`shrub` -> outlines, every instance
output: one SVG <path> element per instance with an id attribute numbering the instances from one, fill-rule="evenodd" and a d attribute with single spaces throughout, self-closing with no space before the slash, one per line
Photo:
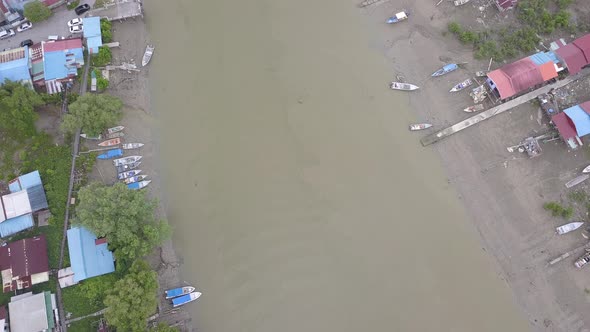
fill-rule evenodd
<path id="1" fill-rule="evenodd" d="M 448 23 L 448 28 L 449 32 L 453 33 L 454 34 L 460 34 L 462 30 L 460 25 L 456 22 L 452 22 Z"/>
<path id="2" fill-rule="evenodd" d="M 101 19 L 100 21 L 101 33 L 103 43 L 110 43 L 112 40 L 112 26 L 111 22 L 105 19 Z"/>
<path id="3" fill-rule="evenodd" d="M 24 5 L 24 16 L 28 18 L 28 20 L 34 23 L 39 22 L 46 20 L 50 17 L 52 13 L 50 9 L 44 4 L 38 1 L 34 1 L 28 3 Z"/>
<path id="4" fill-rule="evenodd" d="M 104 91 L 109 85 L 109 81 L 103 77 L 97 77 L 97 87 L 99 91 Z"/>
<path id="5" fill-rule="evenodd" d="M 101 67 L 106 65 L 110 63 L 112 59 L 112 53 L 109 47 L 103 46 L 101 46 L 98 53 L 92 57 L 92 62 L 93 66 Z"/>
<path id="6" fill-rule="evenodd" d="M 558 217 L 560 216 L 567 219 L 571 217 L 573 214 L 573 208 L 571 207 L 564 207 L 558 203 L 556 202 L 548 202 L 543 205 L 544 209 L 551 212 L 553 217 Z"/>

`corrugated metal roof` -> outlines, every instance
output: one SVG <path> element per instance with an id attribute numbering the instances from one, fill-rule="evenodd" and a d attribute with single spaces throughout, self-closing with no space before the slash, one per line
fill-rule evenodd
<path id="1" fill-rule="evenodd" d="M 590 133 L 590 117 L 578 104 L 562 111 L 570 118 L 573 123 L 575 127 L 576 131 L 578 137 L 582 137 Z"/>
<path id="2" fill-rule="evenodd" d="M 488 79 L 490 79 L 494 84 L 500 95 L 500 98 L 503 99 L 507 98 L 515 94 L 515 92 L 511 84 L 510 80 L 504 72 L 500 69 L 495 69 L 497 70 L 492 71 L 487 74 Z"/>
<path id="3" fill-rule="evenodd" d="M 44 190 L 43 186 L 40 184 L 35 186 L 26 189 L 29 199 L 32 211 L 34 212 L 49 208 L 48 207 L 48 204 Z"/>
<path id="4" fill-rule="evenodd" d="M 505 65 L 500 68 L 506 75 L 509 79 L 516 94 L 517 93 L 524 91 L 538 84 L 543 83 L 543 79 L 539 69 L 531 59 L 527 58 L 523 58 L 510 64 Z"/>
<path id="5" fill-rule="evenodd" d="M 586 58 L 587 62 L 590 62 L 590 34 L 587 34 L 573 41 L 572 43 L 582 50 Z"/>
<path id="6" fill-rule="evenodd" d="M 22 175 L 14 179 L 9 182 L 9 190 L 14 193 L 34 186 L 41 185 L 42 183 L 41 179 L 40 174 L 36 169 L 35 171 Z"/>
<path id="7" fill-rule="evenodd" d="M 552 59 L 544 52 L 539 52 L 530 56 L 528 57 L 537 65 L 542 65 L 548 62 L 552 61 Z"/>
<path id="8" fill-rule="evenodd" d="M 32 214 L 28 214 L 10 219 L 0 223 L 0 237 L 6 237 L 12 235 L 29 228 L 33 227 L 34 223 Z"/>
<path id="9" fill-rule="evenodd" d="M 96 244 L 96 236 L 86 228 L 82 227 L 73 227 L 67 231 L 68 245 L 71 265 L 74 272 L 74 281 L 77 282 L 93 277 L 109 273 L 114 272 L 114 258 L 112 252 L 108 250 L 108 243 L 104 243 Z"/>
<path id="10" fill-rule="evenodd" d="M 102 42 L 102 40 L 100 36 L 94 36 L 96 37 L 91 37 L 86 40 L 87 45 L 89 52 L 91 52 L 93 54 L 97 54 L 99 51 L 99 47 L 103 45 Z"/>
<path id="11" fill-rule="evenodd" d="M 17 217 L 22 215 L 27 214 L 32 212 L 27 192 L 25 190 L 18 192 L 9 194 L 2 196 L 5 214 L 8 219 Z"/>
<path id="12" fill-rule="evenodd" d="M 549 80 L 558 76 L 557 69 L 556 71 L 555 64 L 551 61 L 550 61 L 539 66 L 539 70 L 540 70 L 543 81 L 545 81 Z"/>
<path id="13" fill-rule="evenodd" d="M 83 53 L 81 47 L 76 49 L 70 49 L 67 51 L 60 51 L 44 52 L 44 75 L 46 81 L 57 79 L 61 79 L 77 75 L 77 67 L 84 64 Z"/>
<path id="14" fill-rule="evenodd" d="M 82 18 L 84 27 L 83 34 L 84 38 L 98 37 L 102 37 L 101 36 L 100 17 L 88 17 L 83 19 Z"/>
<path id="15" fill-rule="evenodd" d="M 0 74 L 0 82 L 3 82 L 7 79 L 14 81 L 21 81 L 30 82 L 31 78 L 28 67 L 28 55 L 27 48 L 20 48 L 4 52 L 0 52 Z"/>
<path id="16" fill-rule="evenodd" d="M 576 45 L 572 44 L 568 44 L 561 47 L 554 52 L 565 62 L 565 66 L 567 67 L 570 74 L 575 74 L 579 72 L 583 66 L 585 66 L 587 63 L 586 59 L 582 51 Z"/>
<path id="17" fill-rule="evenodd" d="M 26 276 L 30 276 L 37 273 L 41 273 L 49 271 L 46 239 L 44 234 L 32 238 L 28 238 L 13 242 L 11 242 L 4 246 L 0 247 L 0 270 L 12 269 L 12 274 L 13 278 Z"/>
<path id="18" fill-rule="evenodd" d="M 587 101 L 579 105 L 590 117 L 590 101 Z"/>
<path id="19" fill-rule="evenodd" d="M 44 331 L 49 330 L 50 323 L 48 318 L 52 319 L 53 315 L 51 315 L 51 307 L 47 308 L 46 296 L 45 292 L 24 297 L 17 298 L 18 300 L 13 297 L 8 305 L 9 309 L 8 311 L 10 319 L 10 330 L 14 332 Z"/>
<path id="20" fill-rule="evenodd" d="M 71 39 L 66 39 L 46 42 L 42 42 L 43 52 L 50 52 L 70 50 L 78 49 L 82 49 L 82 38 L 73 38 Z"/>
<path id="21" fill-rule="evenodd" d="M 551 119 L 557 128 L 562 138 L 565 140 L 576 137 L 577 135 L 573 123 L 565 113 L 561 113 L 554 115 Z"/>

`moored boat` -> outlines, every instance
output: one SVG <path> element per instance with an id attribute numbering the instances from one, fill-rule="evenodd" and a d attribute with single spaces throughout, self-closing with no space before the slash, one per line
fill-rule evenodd
<path id="1" fill-rule="evenodd" d="M 590 175 L 586 174 L 582 175 L 581 175 L 569 181 L 565 184 L 566 188 L 570 188 L 579 184 L 590 178 Z"/>
<path id="2" fill-rule="evenodd" d="M 141 173 L 143 171 L 141 170 L 131 170 L 129 171 L 125 171 L 121 173 L 120 172 L 117 176 L 119 180 L 123 180 L 137 175 Z"/>
<path id="3" fill-rule="evenodd" d="M 124 181 L 127 185 L 128 184 L 136 182 L 139 182 L 143 180 L 148 176 L 146 175 L 136 175 L 138 176 L 133 176 L 125 179 Z"/>
<path id="4" fill-rule="evenodd" d="M 559 235 L 562 235 L 568 233 L 577 229 L 583 225 L 585 223 L 583 222 L 573 222 L 557 227 L 556 230 Z"/>
<path id="5" fill-rule="evenodd" d="M 128 156 L 130 157 L 126 157 L 113 160 L 114 165 L 116 166 L 128 164 L 141 160 L 142 156 Z"/>
<path id="6" fill-rule="evenodd" d="M 476 112 L 480 111 L 484 109 L 484 106 L 481 104 L 477 104 L 468 107 L 463 110 L 464 112 L 473 113 L 471 112 Z"/>
<path id="7" fill-rule="evenodd" d="M 431 75 L 432 77 L 436 77 L 444 75 L 455 70 L 459 68 L 457 64 L 452 63 L 450 64 L 444 65 L 443 67 L 436 71 Z"/>
<path id="8" fill-rule="evenodd" d="M 202 294 L 203 293 L 197 292 L 192 292 L 192 293 L 180 296 L 173 299 L 172 300 L 173 307 L 177 307 L 188 303 L 194 301 L 199 298 Z"/>
<path id="9" fill-rule="evenodd" d="M 590 251 L 587 251 L 585 254 L 576 260 L 574 264 L 577 268 L 581 268 L 586 265 L 590 262 Z"/>
<path id="10" fill-rule="evenodd" d="M 107 134 L 112 134 L 114 133 L 123 131 L 125 127 L 123 126 L 115 126 L 117 127 L 108 128 L 107 130 Z"/>
<path id="11" fill-rule="evenodd" d="M 124 143 L 122 146 L 123 149 L 133 149 L 140 148 L 145 145 L 142 143 Z"/>
<path id="12" fill-rule="evenodd" d="M 138 167 L 141 163 L 141 161 L 137 162 L 135 162 L 130 164 L 126 164 L 117 166 L 116 165 L 117 173 L 122 173 L 127 171 L 132 170 Z"/>
<path id="13" fill-rule="evenodd" d="M 122 156 L 123 154 L 123 150 L 121 149 L 111 149 L 113 150 L 109 150 L 104 153 L 97 156 L 98 159 L 107 160 L 105 159 L 110 159 Z"/>
<path id="14" fill-rule="evenodd" d="M 113 138 L 115 139 L 110 139 L 102 142 L 98 144 L 98 146 L 105 147 L 118 145 L 121 143 L 121 139 L 119 138 Z"/>
<path id="15" fill-rule="evenodd" d="M 409 15 L 410 14 L 404 11 L 402 11 L 395 14 L 395 15 L 387 19 L 387 23 L 390 24 L 392 24 L 400 22 L 405 20 L 408 19 Z"/>
<path id="16" fill-rule="evenodd" d="M 420 123 L 416 124 L 412 124 L 409 126 L 409 130 L 411 131 L 415 131 L 422 130 L 432 127 L 432 124 L 426 123 Z"/>
<path id="17" fill-rule="evenodd" d="M 195 291 L 195 288 L 191 286 L 186 286 L 184 287 L 180 287 L 168 290 L 165 291 L 166 299 L 170 299 L 184 295 L 189 294 Z"/>
<path id="18" fill-rule="evenodd" d="M 455 92 L 460 91 L 472 85 L 473 83 L 474 82 L 470 79 L 467 79 L 455 85 L 449 92 Z"/>
<path id="19" fill-rule="evenodd" d="M 590 165 L 588 165 L 588 166 L 584 168 L 582 172 L 585 173 L 590 173 Z"/>
<path id="20" fill-rule="evenodd" d="M 469 2 L 471 0 L 455 0 L 454 3 L 455 6 L 460 6 L 465 4 Z"/>
<path id="21" fill-rule="evenodd" d="M 124 132 L 120 131 L 121 132 L 116 132 L 109 134 L 105 135 L 110 139 L 124 137 Z"/>
<path id="22" fill-rule="evenodd" d="M 80 137 L 85 138 L 83 139 L 94 140 L 98 140 L 102 139 L 102 135 L 94 136 L 89 136 L 86 134 L 82 133 L 81 135 L 80 133 Z"/>
<path id="23" fill-rule="evenodd" d="M 418 89 L 420 88 L 416 85 L 407 83 L 395 82 L 391 82 L 390 84 L 390 88 L 394 90 L 413 91 Z"/>
<path id="24" fill-rule="evenodd" d="M 144 180 L 146 181 L 135 182 L 128 184 L 127 185 L 128 188 L 134 190 L 138 190 L 147 187 L 151 181 L 152 180 Z"/>
<path id="25" fill-rule="evenodd" d="M 153 55 L 153 54 L 155 47 L 151 45 L 147 45 L 142 60 L 142 66 L 146 66 L 150 61 Z"/>

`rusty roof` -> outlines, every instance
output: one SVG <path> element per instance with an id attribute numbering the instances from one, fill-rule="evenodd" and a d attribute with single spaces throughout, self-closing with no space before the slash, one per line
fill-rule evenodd
<path id="1" fill-rule="evenodd" d="M 82 48 L 82 38 L 73 38 L 71 39 L 66 39 L 54 41 L 47 42 L 43 42 L 43 52 L 49 52 L 69 50 L 73 49 Z"/>
<path id="2" fill-rule="evenodd" d="M 0 270 L 12 269 L 12 277 L 22 277 L 49 271 L 46 239 L 44 234 L 40 235 L 32 238 L 28 238 L 13 242 L 11 242 L 4 246 L 0 247 Z"/>
<path id="3" fill-rule="evenodd" d="M 580 49 L 583 53 L 585 57 L 586 61 L 586 63 L 590 63 L 590 34 L 581 37 L 573 41 L 572 43 Z"/>
<path id="4" fill-rule="evenodd" d="M 25 56 L 25 49 L 22 47 L 21 47 L 9 50 L 0 52 L 0 63 L 4 63 L 16 60 L 23 59 Z"/>
<path id="5" fill-rule="evenodd" d="M 587 62 L 583 52 L 579 47 L 574 44 L 568 44 L 559 48 L 555 52 L 565 63 L 567 67 L 570 74 L 575 74 L 579 72 L 583 66 L 587 65 Z"/>

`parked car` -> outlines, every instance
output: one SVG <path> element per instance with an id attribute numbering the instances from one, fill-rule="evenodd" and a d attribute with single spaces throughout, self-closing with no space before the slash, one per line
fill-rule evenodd
<path id="1" fill-rule="evenodd" d="M 83 21 L 82 20 L 81 18 L 75 18 L 71 20 L 67 23 L 68 27 L 71 27 L 77 25 L 81 25 Z"/>
<path id="2" fill-rule="evenodd" d="M 69 29 L 70 33 L 74 34 L 77 33 L 83 33 L 83 25 L 72 25 L 74 26 L 70 26 Z"/>
<path id="3" fill-rule="evenodd" d="M 30 22 L 26 22 L 17 27 L 17 32 L 22 32 L 32 28 L 32 23 Z"/>
<path id="4" fill-rule="evenodd" d="M 15 35 L 15 33 L 13 29 L 6 29 L 8 30 L 4 30 L 0 31 L 0 40 L 2 39 L 6 39 L 11 37 Z"/>
<path id="5" fill-rule="evenodd" d="M 30 47 L 33 45 L 33 41 L 30 39 L 25 39 L 27 40 L 23 40 L 20 44 L 21 47 L 27 46 Z"/>
<path id="6" fill-rule="evenodd" d="M 75 9 L 75 13 L 78 15 L 80 15 L 90 10 L 90 6 L 87 4 L 83 4 L 81 5 L 76 7 Z"/>

